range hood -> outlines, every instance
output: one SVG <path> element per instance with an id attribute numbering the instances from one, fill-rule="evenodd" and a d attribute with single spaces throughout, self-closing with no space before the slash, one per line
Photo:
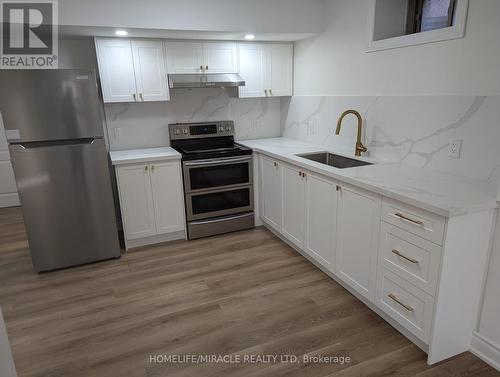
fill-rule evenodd
<path id="1" fill-rule="evenodd" d="M 237 73 L 228 73 L 224 74 L 168 74 L 169 86 L 171 89 L 180 88 L 201 88 L 224 87 L 237 87 L 245 85 L 245 81 Z"/>

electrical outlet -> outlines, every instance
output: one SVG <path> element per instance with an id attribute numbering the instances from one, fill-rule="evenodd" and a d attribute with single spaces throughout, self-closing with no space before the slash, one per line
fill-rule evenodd
<path id="1" fill-rule="evenodd" d="M 116 127 L 118 128 L 113 128 L 114 135 L 114 139 L 116 140 L 120 140 L 121 132 L 121 128 Z"/>
<path id="2" fill-rule="evenodd" d="M 260 127 L 261 121 L 259 120 L 254 120 L 254 129 L 256 129 Z"/>
<path id="3" fill-rule="evenodd" d="M 458 140 L 454 140 L 450 141 L 449 146 L 448 157 L 450 158 L 454 158 L 459 159 L 460 157 L 462 145 L 462 139 L 456 139 Z"/>
<path id="4" fill-rule="evenodd" d="M 314 135 L 315 133 L 314 120 L 310 118 L 307 124 L 307 135 L 310 136 Z"/>

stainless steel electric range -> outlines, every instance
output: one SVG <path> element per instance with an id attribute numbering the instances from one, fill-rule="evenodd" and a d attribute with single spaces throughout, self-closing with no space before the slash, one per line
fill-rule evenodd
<path id="1" fill-rule="evenodd" d="M 169 130 L 171 146 L 182 154 L 182 163 L 187 227 L 189 240 L 228 232 L 254 228 L 253 173 L 252 150 L 234 142 L 234 124 L 231 120 L 202 123 L 181 123 L 169 125 Z"/>

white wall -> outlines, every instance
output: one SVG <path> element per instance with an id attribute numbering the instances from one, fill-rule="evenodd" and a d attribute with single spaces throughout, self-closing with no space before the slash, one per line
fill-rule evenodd
<path id="1" fill-rule="evenodd" d="M 295 43 L 295 95 L 398 95 L 473 94 L 481 95 L 500 94 L 500 0 L 470 0 L 469 15 L 465 38 L 398 49 L 366 53 L 368 5 L 367 0 L 327 0 L 325 15 L 327 20 L 326 31 L 319 36 Z"/>
<path id="2" fill-rule="evenodd" d="M 496 144 L 500 138 L 500 96 L 500 0 L 470 0 L 466 38 L 391 50 L 366 53 L 368 0 L 326 0 L 325 19 L 325 32 L 320 36 L 297 42 L 295 46 L 295 97 L 290 101 L 282 101 L 283 134 L 300 139 L 315 140 L 340 148 L 353 142 L 354 125 L 347 118 L 343 138 L 336 139 L 332 136 L 339 111 L 350 107 L 359 108 L 366 115 L 366 135 L 370 148 L 378 157 L 399 159 L 405 163 L 420 164 L 494 182 L 500 178 L 500 160 Z M 500 366 L 500 289 L 500 221 L 499 217 L 493 248 L 479 328 L 480 335 L 489 340 L 493 346 L 492 353 Z M 463 158 L 456 162 L 446 158 L 447 142 L 456 136 L 464 138 Z M 313 118 L 313 133 L 308 127 Z"/>
<path id="3" fill-rule="evenodd" d="M 322 22 L 323 0 L 205 0 L 140 0 L 64 0 L 59 2 L 59 23 L 63 25 L 120 27 L 125 28 L 166 29 L 212 31 L 232 31 L 268 33 L 314 33 L 321 32 L 323 28 Z"/>

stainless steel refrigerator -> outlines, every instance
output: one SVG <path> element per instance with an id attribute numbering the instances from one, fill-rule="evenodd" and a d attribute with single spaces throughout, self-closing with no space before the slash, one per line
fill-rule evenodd
<path id="1" fill-rule="evenodd" d="M 0 107 L 5 129 L 28 237 L 30 251 L 35 271 L 39 272 L 119 257 L 120 251 L 106 146 L 103 136 L 102 110 L 94 71 L 80 70 L 35 70 L 13 71 L 0 71 Z"/>

